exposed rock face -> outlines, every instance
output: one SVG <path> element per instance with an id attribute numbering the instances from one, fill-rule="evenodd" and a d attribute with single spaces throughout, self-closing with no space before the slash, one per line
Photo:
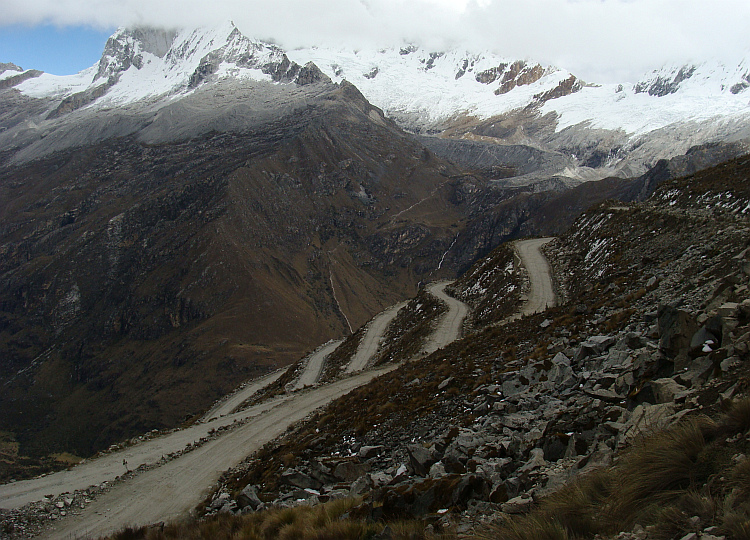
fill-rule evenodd
<path id="1" fill-rule="evenodd" d="M 162 58 L 168 53 L 177 34 L 176 32 L 152 28 L 136 28 L 129 30 L 122 29 L 109 38 L 98 64 L 98 70 L 94 80 L 102 79 L 109 80 L 133 66 L 140 70 L 143 66 L 144 58 L 142 53 L 149 53 L 157 57 Z"/>
<path id="2" fill-rule="evenodd" d="M 541 94 L 538 94 L 534 96 L 540 103 L 570 95 L 581 90 L 583 87 L 583 83 L 574 76 L 572 74 L 568 79 L 561 81 L 557 87 Z"/>
<path id="3" fill-rule="evenodd" d="M 508 93 L 518 86 L 530 85 L 536 82 L 547 73 L 546 69 L 538 64 L 530 65 L 523 61 L 517 61 L 509 64 L 503 63 L 496 67 L 476 73 L 475 78 L 477 82 L 489 85 L 499 80 L 499 86 L 495 91 L 495 95 L 503 95 Z M 464 66 L 464 70 L 468 66 Z"/>
<path id="4" fill-rule="evenodd" d="M 20 67 L 13 63 L 0 63 L 0 74 L 2 74 L 6 71 L 10 71 L 23 72 L 24 70 Z"/>
<path id="5" fill-rule="evenodd" d="M 495 92 L 496 95 L 506 94 L 518 86 L 522 86 L 532 84 L 540 79 L 545 73 L 545 69 L 540 65 L 528 66 L 524 61 L 518 61 L 510 65 L 508 69 L 503 75 L 500 87 Z"/>
<path id="6" fill-rule="evenodd" d="M 732 94 L 738 94 L 745 91 L 748 88 L 750 88 L 750 73 L 748 73 L 743 76 L 741 81 L 733 85 L 730 90 Z"/>
<path id="7" fill-rule="evenodd" d="M 67 114 L 91 103 L 106 94 L 107 90 L 116 84 L 118 76 L 114 75 L 108 81 L 98 86 L 79 93 L 74 94 L 65 98 L 47 117 L 48 120 L 54 119 Z"/>
<path id="8" fill-rule="evenodd" d="M 230 64 L 238 68 L 257 69 L 270 76 L 274 82 L 296 82 L 301 85 L 319 82 L 330 82 L 329 78 L 323 74 L 314 64 L 309 63 L 304 67 L 290 61 L 281 49 L 275 46 L 252 41 L 243 35 L 238 29 L 234 28 L 221 48 L 213 50 L 202 58 L 199 65 L 190 77 L 188 83 L 188 88 L 195 88 L 209 77 L 217 72 L 222 64 Z"/>
<path id="9" fill-rule="evenodd" d="M 636 93 L 647 93 L 652 96 L 661 97 L 676 93 L 679 89 L 682 82 L 692 77 L 696 70 L 696 66 L 684 66 L 668 75 L 659 73 L 655 78 L 637 83 L 634 88 Z"/>

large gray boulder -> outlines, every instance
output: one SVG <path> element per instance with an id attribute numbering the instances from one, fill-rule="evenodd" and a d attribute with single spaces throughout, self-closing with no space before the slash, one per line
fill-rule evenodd
<path id="1" fill-rule="evenodd" d="M 679 356 L 686 356 L 689 349 L 693 337 L 698 330 L 698 326 L 694 317 L 689 313 L 683 310 L 678 309 L 670 305 L 661 305 L 658 311 L 658 327 L 661 351 L 670 358 L 674 359 Z"/>
<path id="2" fill-rule="evenodd" d="M 580 345 L 576 354 L 576 360 L 581 360 L 591 356 L 599 355 L 605 352 L 616 343 L 616 337 L 609 335 L 601 335 L 599 336 L 592 336 L 590 337 Z"/>
<path id="3" fill-rule="evenodd" d="M 431 451 L 421 445 L 414 444 L 407 446 L 407 451 L 409 458 L 409 463 L 414 473 L 420 476 L 428 476 L 431 466 L 437 461 Z"/>
<path id="4" fill-rule="evenodd" d="M 332 474 L 338 479 L 345 482 L 353 482 L 371 470 L 371 466 L 366 463 L 360 463 L 352 461 L 344 461 L 335 466 Z"/>

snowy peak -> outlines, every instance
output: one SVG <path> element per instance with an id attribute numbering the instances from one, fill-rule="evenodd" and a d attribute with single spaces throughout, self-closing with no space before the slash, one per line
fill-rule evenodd
<path id="1" fill-rule="evenodd" d="M 189 77 L 188 88 L 194 88 L 221 70 L 222 66 L 232 66 L 236 70 L 256 70 L 271 78 L 275 82 L 296 82 L 295 78 L 301 71 L 301 66 L 291 63 L 282 49 L 276 46 L 252 40 L 243 35 L 234 25 L 230 25 L 229 32 L 219 48 L 210 48 L 223 40 L 209 40 L 209 52 L 202 56 L 197 67 Z M 183 46 L 176 49 L 184 54 L 185 46 L 195 42 L 205 41 L 206 35 L 194 31 L 190 38 Z M 176 54 L 170 60 L 177 61 Z"/>
<path id="2" fill-rule="evenodd" d="M 278 46 L 248 39 L 231 22 L 217 27 L 189 29 L 176 31 L 150 28 L 120 29 L 108 40 L 101 58 L 96 65 L 74 76 L 60 77 L 45 75 L 35 81 L 25 84 L 13 81 L 21 92 L 31 97 L 51 99 L 58 102 L 49 112 L 48 119 L 53 119 L 88 106 L 114 107 L 141 101 L 154 102 L 187 94 L 203 84 L 224 79 L 260 81 L 302 85 L 330 80 L 313 65 L 302 66 L 291 61 Z"/>
<path id="3" fill-rule="evenodd" d="M 13 87 L 18 85 L 29 79 L 40 76 L 43 72 L 36 70 L 26 70 L 13 63 L 0 63 L 0 90 Z"/>
<path id="4" fill-rule="evenodd" d="M 666 66 L 650 73 L 633 86 L 634 93 L 645 93 L 654 97 L 663 97 L 681 92 L 687 93 L 706 92 L 739 94 L 750 88 L 750 65 L 746 59 L 736 65 L 729 65 L 718 61 L 694 64 Z"/>
<path id="5" fill-rule="evenodd" d="M 98 64 L 98 70 L 94 80 L 107 79 L 127 70 L 132 66 L 139 70 L 144 66 L 144 52 L 162 59 L 170 49 L 178 33 L 164 30 L 148 28 L 125 29 L 121 28 L 112 36 L 108 40 L 101 58 Z"/>
<path id="6" fill-rule="evenodd" d="M 0 61 L 0 76 L 4 75 L 6 71 L 23 72 L 24 70 L 20 67 L 15 64 L 11 63 L 1 63 Z"/>
<path id="7" fill-rule="evenodd" d="M 342 49 L 305 48 L 287 52 L 289 58 L 299 63 L 312 61 L 335 82 L 349 81 L 361 90 L 368 100 L 409 129 L 420 132 L 440 130 L 452 119 L 462 116 L 489 117 L 573 93 L 581 89 L 583 84 L 569 72 L 553 67 L 495 55 L 455 49 L 443 52 L 435 52 L 411 45 L 407 47 L 355 51 Z"/>
<path id="8" fill-rule="evenodd" d="M 679 89 L 682 82 L 692 77 L 696 70 L 695 66 L 689 65 L 665 72 L 665 70 L 655 71 L 653 77 L 638 83 L 634 86 L 635 93 L 647 93 L 652 96 L 662 97 L 667 95 L 676 93 Z"/>

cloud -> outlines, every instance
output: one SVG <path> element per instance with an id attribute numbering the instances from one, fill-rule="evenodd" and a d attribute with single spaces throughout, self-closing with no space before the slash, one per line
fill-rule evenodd
<path id="1" fill-rule="evenodd" d="M 750 51 L 750 3 L 746 0 L 533 0 L 273 0 L 117 0 L 4 0 L 0 24 L 25 24 L 90 25 L 100 27 L 143 25 L 175 27 L 219 23 L 231 18 L 246 35 L 273 40 L 288 48 L 317 44 L 357 47 L 398 45 L 405 42 L 416 43 L 436 49 L 458 46 L 491 51 L 505 56 L 531 59 L 565 68 L 590 81 L 630 80 L 642 72 L 669 62 L 685 62 L 717 57 L 735 61 Z"/>

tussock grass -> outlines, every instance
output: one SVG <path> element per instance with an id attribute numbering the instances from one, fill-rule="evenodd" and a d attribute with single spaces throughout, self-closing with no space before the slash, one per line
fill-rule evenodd
<path id="1" fill-rule="evenodd" d="M 304 540 L 342 540 L 376 538 L 388 527 L 394 540 L 438 540 L 442 537 L 429 534 L 425 532 L 423 523 L 415 521 L 400 521 L 379 523 L 350 519 L 347 513 L 362 500 L 355 498 L 347 498 L 319 505 L 267 510 L 242 516 L 224 514 L 204 520 L 170 524 L 160 528 L 128 528 L 112 536 L 112 540 Z"/>
<path id="2" fill-rule="evenodd" d="M 565 526 L 555 519 L 551 519 L 547 516 L 543 514 L 535 514 L 523 520 L 513 520 L 508 522 L 502 533 L 502 538 L 506 540 L 568 540 L 572 538 Z M 493 536 L 483 536 L 482 538 L 493 539 L 499 537 Z"/>
<path id="3" fill-rule="evenodd" d="M 623 531 L 631 531 L 636 524 L 649 528 L 649 538 L 655 540 L 679 538 L 696 529 L 696 518 L 700 527 L 716 526 L 730 539 L 750 539 L 750 459 L 737 459 L 738 454 L 750 452 L 750 444 L 746 436 L 750 423 L 750 398 L 731 403 L 726 413 L 715 421 L 705 417 L 691 418 L 641 439 L 618 457 L 612 467 L 601 469 L 576 479 L 561 490 L 547 497 L 529 514 L 522 516 L 502 516 L 501 520 L 478 534 L 477 538 L 498 540 L 573 539 L 616 534 Z"/>
<path id="4" fill-rule="evenodd" d="M 623 455 L 617 467 L 623 479 L 617 493 L 617 499 L 610 504 L 613 514 L 634 518 L 640 501 L 647 500 L 652 504 L 659 504 L 673 498 L 683 490 L 689 489 L 706 478 L 706 464 L 699 459 L 706 446 L 706 431 L 715 426 L 707 419 L 698 419 L 679 424 L 670 429 L 645 438 L 637 445 Z"/>
<path id="5" fill-rule="evenodd" d="M 750 399 L 744 399 L 730 403 L 727 411 L 720 422 L 728 432 L 743 433 L 743 434 L 750 430 Z"/>
<path id="6" fill-rule="evenodd" d="M 750 497 L 750 458 L 746 458 L 739 462 L 732 472 L 730 484 L 733 488 L 738 490 L 738 493 L 744 497 Z"/>
<path id="7" fill-rule="evenodd" d="M 731 511 L 725 516 L 722 531 L 734 540 L 750 540 L 750 515 L 746 512 L 741 512 Z"/>

